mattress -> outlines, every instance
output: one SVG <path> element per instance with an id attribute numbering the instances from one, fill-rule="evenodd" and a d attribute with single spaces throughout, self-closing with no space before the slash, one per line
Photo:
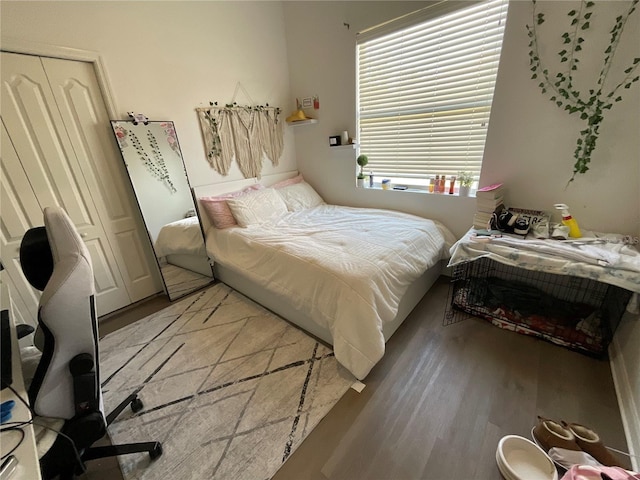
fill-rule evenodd
<path id="1" fill-rule="evenodd" d="M 200 225 L 198 218 L 194 216 L 183 219 L 164 225 L 161 229 L 156 240 L 154 248 L 157 257 L 161 257 L 173 254 L 185 254 L 206 257 L 206 253 Z"/>
<path id="2" fill-rule="evenodd" d="M 287 214 L 267 224 L 218 230 L 212 227 L 207 234 L 207 252 L 213 260 L 263 285 L 269 290 L 286 296 L 296 309 L 308 311 L 312 320 L 330 331 L 337 360 L 358 378 L 363 379 L 384 354 L 383 324 L 394 320 L 399 303 L 409 286 L 429 268 L 448 256 L 448 250 L 456 239 L 445 227 L 433 221 L 394 211 L 321 205 L 313 208 Z"/>

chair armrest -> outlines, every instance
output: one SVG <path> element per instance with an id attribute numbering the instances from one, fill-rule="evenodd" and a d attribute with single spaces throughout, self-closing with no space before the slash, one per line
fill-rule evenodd
<path id="1" fill-rule="evenodd" d="M 94 412 L 99 411 L 99 405 L 97 380 L 95 372 L 93 356 L 87 353 L 83 353 L 73 357 L 69 363 L 69 369 L 73 377 L 74 399 L 75 409 L 76 415 L 84 415 Z"/>

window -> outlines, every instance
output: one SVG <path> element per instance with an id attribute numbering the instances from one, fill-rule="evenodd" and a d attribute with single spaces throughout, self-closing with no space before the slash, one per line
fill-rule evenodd
<path id="1" fill-rule="evenodd" d="M 388 24 L 359 35 L 357 49 L 358 124 L 360 151 L 368 156 L 367 170 L 371 170 L 377 178 L 390 177 L 415 185 L 425 185 L 429 177 L 438 174 L 455 175 L 460 171 L 471 171 L 477 181 L 480 172 L 502 42 L 508 1 L 504 0 L 490 0 L 443 13 L 426 8 L 411 19 L 403 18 L 403 26 Z"/>

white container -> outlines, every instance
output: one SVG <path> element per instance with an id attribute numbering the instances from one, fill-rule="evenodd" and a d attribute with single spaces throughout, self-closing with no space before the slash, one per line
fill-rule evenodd
<path id="1" fill-rule="evenodd" d="M 341 134 L 341 145 L 348 145 L 349 143 L 349 138 L 348 131 L 343 131 Z"/>
<path id="2" fill-rule="evenodd" d="M 509 435 L 504 437 L 499 441 L 496 453 L 496 460 L 500 471 L 507 480 L 558 480 L 558 474 L 556 468 L 551 459 L 543 450 L 534 443 L 526 438 L 515 435 Z"/>

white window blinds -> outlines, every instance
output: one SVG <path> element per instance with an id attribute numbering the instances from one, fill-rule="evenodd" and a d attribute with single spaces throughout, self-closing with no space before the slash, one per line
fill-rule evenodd
<path id="1" fill-rule="evenodd" d="M 369 162 L 366 169 L 383 176 L 423 179 L 436 174 L 456 175 L 461 170 L 471 171 L 478 178 L 480 171 L 503 35 L 507 6 L 507 0 L 491 0 L 472 5 L 377 37 L 358 41 L 358 117 L 360 152 L 368 156 Z"/>

